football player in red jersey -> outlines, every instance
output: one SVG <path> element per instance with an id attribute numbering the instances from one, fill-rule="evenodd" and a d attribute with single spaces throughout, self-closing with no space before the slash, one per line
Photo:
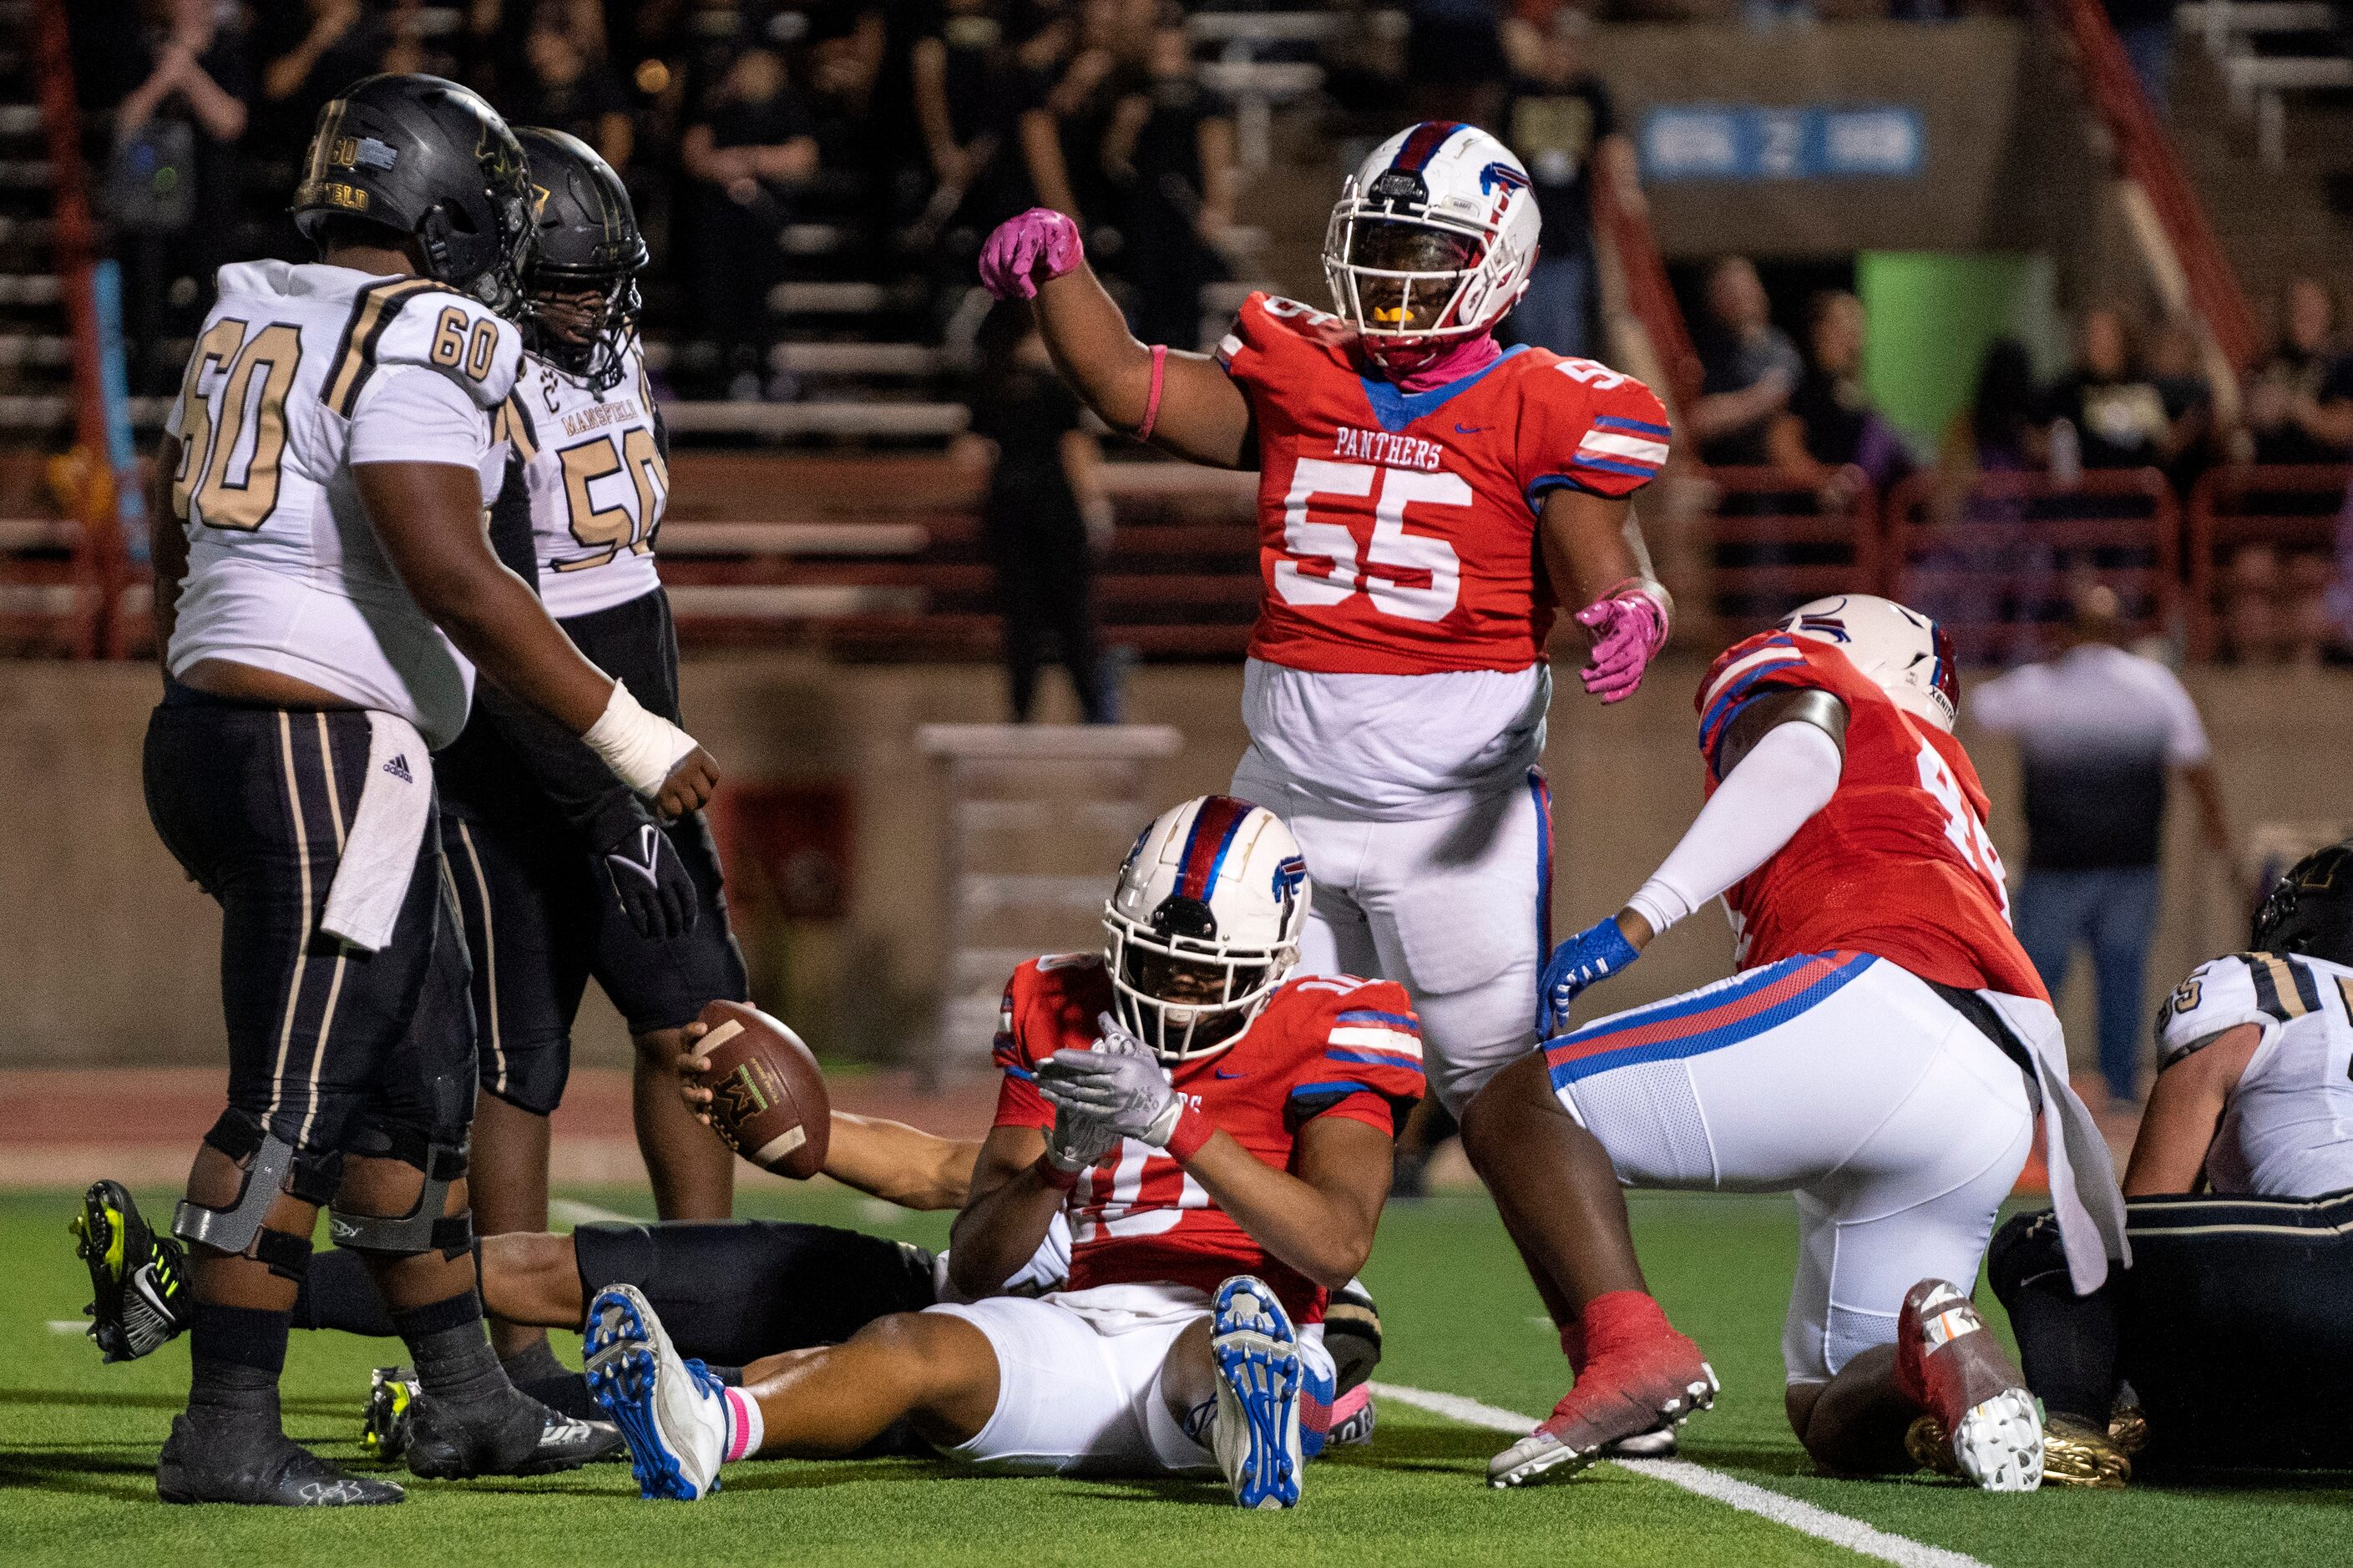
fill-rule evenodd
<path id="1" fill-rule="evenodd" d="M 1709 800 L 1683 840 L 1620 912 L 1565 942 L 1546 972 L 1546 1047 L 1494 1079 L 1465 1116 L 1465 1142 L 1487 1150 L 1498 1204 L 1526 1257 L 1588 1300 L 1587 1352 L 1611 1292 L 1641 1289 L 1619 1185 L 1796 1193 L 1801 1254 L 1783 1341 L 1790 1423 L 1819 1464 L 1848 1474 L 1912 1468 L 1905 1439 L 1915 1419 L 1933 1415 L 1950 1440 L 1939 1464 L 1990 1490 L 2030 1489 L 2040 1483 L 2044 1436 L 2034 1399 L 1968 1300 L 1997 1211 L 2027 1159 L 2036 1109 L 2046 1110 L 2045 1152 L 2074 1282 L 2090 1289 L 2123 1253 L 2122 1206 L 2106 1149 L 2070 1088 L 2057 1016 L 2009 927 L 2001 866 L 1983 826 L 1987 797 L 1952 730 L 1958 697 L 1947 639 L 1929 619 L 1884 599 L 1854 595 L 1816 602 L 1718 658 L 1697 698 Z M 1580 990 L 1631 963 L 1651 938 L 1720 894 L 1733 912 L 1741 973 L 1711 987 L 1567 1030 L 1564 1016 Z M 1670 1373 L 1577 1384 L 1549 1420 L 1491 1466 L 1498 1486 L 1571 1472 L 1591 1459 L 1623 1403 L 1668 1406 L 1682 1396 Z M 1520 1168 L 1573 1171 L 1578 1203 L 1563 1210 L 1514 1179 Z"/>
<path id="2" fill-rule="evenodd" d="M 1419 1027 L 1402 989 L 1382 981 L 1292 976 L 1311 888 L 1294 839 L 1273 814 L 1230 796 L 1207 796 L 1159 817 L 1133 847 L 1106 909 L 1107 952 L 1035 959 L 1015 971 L 994 1055 L 1006 1078 L 949 1257 L 949 1283 L 963 1300 L 878 1320 L 844 1343 L 755 1361 L 734 1389 L 677 1354 L 644 1295 L 627 1285 L 604 1289 L 590 1304 L 586 1355 L 590 1384 L 624 1430 L 644 1495 L 693 1499 L 717 1489 L 721 1463 L 754 1455 L 826 1457 L 853 1454 L 900 1419 L 952 1459 L 1008 1471 L 1135 1474 L 1221 1471 L 1242 1507 L 1289 1507 L 1299 1501 L 1302 1463 L 1321 1447 L 1334 1382 L 1321 1328 L 1326 1300 L 1363 1266 L 1388 1189 L 1393 1132 L 1423 1091 Z M 1037 1299 L 997 1294 L 1029 1261 L 1059 1213 L 1074 1233 L 1066 1289 Z"/>
<path id="3" fill-rule="evenodd" d="M 1062 215 L 1039 208 L 1001 225 L 983 250 L 981 279 L 997 296 L 1033 298 L 1041 333 L 1063 376 L 1105 422 L 1176 455 L 1216 467 L 1258 469 L 1262 596 L 1245 670 L 1242 707 L 1251 740 L 1229 788 L 1281 815 L 1297 837 L 1315 882 L 1302 963 L 1311 973 L 1376 974 L 1404 984 L 1427 1033 L 1432 1086 L 1451 1110 L 1534 1045 L 1537 977 L 1549 947 L 1550 810 L 1540 763 L 1552 686 L 1546 648 L 1558 606 L 1572 605 L 1593 647 L 1582 684 L 1604 703 L 1630 697 L 1668 632 L 1669 600 L 1651 575 L 1627 499 L 1665 462 L 1671 433 L 1662 403 L 1641 383 L 1598 363 L 1535 348 L 1500 349 L 1493 332 L 1525 291 L 1539 220 L 1523 165 L 1499 141 L 1468 125 L 1427 121 L 1378 146 L 1343 189 L 1323 249 L 1335 311 L 1253 294 L 1212 357 L 1139 343 L 1084 260 L 1077 229 Z M 1547 1294 L 1557 1321 L 1574 1323 L 1581 1302 Z M 1696 1350 L 1681 1341 L 1693 1379 L 1702 1369 Z"/>

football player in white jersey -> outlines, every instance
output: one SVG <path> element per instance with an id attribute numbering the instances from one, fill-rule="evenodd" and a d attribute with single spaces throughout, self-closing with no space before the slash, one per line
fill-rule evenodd
<path id="1" fill-rule="evenodd" d="M 663 822 L 565 726 L 487 685 L 461 737 L 439 755 L 444 845 L 471 954 L 480 1084 L 471 1155 L 476 1226 L 482 1235 L 547 1230 L 549 1119 L 566 1084 L 571 1026 L 591 973 L 626 1018 L 638 1047 L 634 1116 L 662 1219 L 723 1219 L 731 1213 L 733 1155 L 685 1110 L 677 1091 L 682 1031 L 712 999 L 748 1000 L 747 973 L 729 925 L 717 853 L 701 812 Z M 666 440 L 636 334 L 637 274 L 649 257 L 622 181 L 593 150 L 560 131 L 519 130 L 530 174 L 536 247 L 522 275 L 524 361 L 496 420 L 510 447 L 507 481 L 491 510 L 491 543 L 512 571 L 532 584 L 575 646 L 667 721 L 679 722 L 677 637 L 652 552 L 668 488 Z M 518 1383 L 558 1372 L 542 1329 L 494 1321 L 492 1334 Z"/>
<path id="2" fill-rule="evenodd" d="M 398 1501 L 399 1487 L 343 1473 L 283 1436 L 276 1395 L 292 1300 L 322 1205 L 337 1244 L 367 1254 L 426 1390 L 410 1467 L 426 1476 L 534 1473 L 582 1463 L 610 1438 L 513 1390 L 484 1333 L 470 1245 L 465 1154 L 475 1075 L 467 956 L 443 866 L 428 746 L 448 743 L 465 724 L 475 669 L 584 739 L 622 781 L 671 815 L 701 805 L 716 778 L 709 755 L 582 657 L 487 542 L 481 517 L 503 468 L 491 428 L 523 358 L 512 310 L 532 237 L 523 153 L 502 120 L 471 91 L 429 76 L 380 76 L 358 81 L 322 110 L 293 206 L 320 264 L 250 263 L 224 268 L 158 457 L 171 496 L 154 542 L 156 631 L 168 679 L 145 743 L 150 813 L 167 847 L 223 908 L 223 992 L 231 1055 L 227 1105 L 197 1154 L 173 1230 L 190 1243 L 192 1390 L 158 1460 L 157 1492 L 166 1500 L 317 1505 Z"/>
<path id="3" fill-rule="evenodd" d="M 2253 917 L 2248 952 L 2216 958 L 2193 972 L 2158 1011 L 2159 1068 L 2124 1180 L 2133 1264 L 2088 1297 L 2070 1290 L 2048 1213 L 2017 1216 L 1994 1238 L 1989 1276 L 2010 1313 L 2031 1388 L 2045 1404 L 2051 1426 L 2080 1439 L 2060 1454 L 2046 1449 L 2046 1476 L 2080 1484 L 2121 1484 L 2131 1471 L 2125 1453 L 2147 1445 L 2143 1464 L 2222 1468 L 2353 1468 L 2353 1439 L 2343 1416 L 2353 1394 L 2353 839 L 2318 850 L 2291 868 Z"/>

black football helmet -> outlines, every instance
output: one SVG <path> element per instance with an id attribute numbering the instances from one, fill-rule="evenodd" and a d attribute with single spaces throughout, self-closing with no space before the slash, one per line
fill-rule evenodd
<path id="1" fill-rule="evenodd" d="M 2353 966 L 2353 839 L 2320 848 L 2292 866 L 2260 904 L 2251 926 L 2250 947 L 2253 952 L 2306 954 L 2333 963 Z"/>
<path id="2" fill-rule="evenodd" d="M 527 160 L 535 247 L 525 270 L 523 324 L 531 351 L 603 392 L 624 375 L 624 357 L 640 304 L 636 278 L 650 255 L 620 176 L 599 154 L 575 136 L 549 128 L 523 127 L 517 133 Z M 570 320 L 554 303 L 560 297 L 593 295 L 602 300 L 595 314 Z"/>
<path id="3" fill-rule="evenodd" d="M 513 315 L 521 298 L 521 278 L 533 239 L 525 157 L 514 133 L 482 98 L 460 85 L 428 74 L 400 74 L 362 78 L 322 109 L 291 207 L 298 228 L 322 249 L 329 220 L 344 217 L 381 226 L 418 243 L 426 276 L 473 295 L 502 314 Z"/>

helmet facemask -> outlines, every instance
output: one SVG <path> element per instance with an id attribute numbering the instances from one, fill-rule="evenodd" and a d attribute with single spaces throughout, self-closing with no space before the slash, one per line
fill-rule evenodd
<path id="1" fill-rule="evenodd" d="M 1216 927 L 1208 909 L 1194 900 L 1171 896 L 1155 911 L 1150 926 L 1140 924 L 1107 903 L 1103 920 L 1109 937 L 1105 956 L 1114 992 L 1113 1007 L 1118 1019 L 1166 1065 L 1197 1058 L 1227 1049 L 1253 1020 L 1298 960 L 1295 942 L 1269 948 L 1241 948 L 1207 934 Z"/>
<path id="2" fill-rule="evenodd" d="M 633 268 L 619 273 L 586 274 L 551 267 L 543 261 L 527 274 L 521 317 L 533 353 L 583 381 L 592 392 L 601 394 L 619 383 L 625 374 L 625 353 L 635 330 L 640 300 Z"/>
<path id="3" fill-rule="evenodd" d="M 1486 330 L 1486 323 L 1464 324 L 1472 298 L 1482 293 L 1489 237 L 1475 226 L 1433 218 L 1379 216 L 1354 199 L 1353 186 L 1331 216 L 1324 249 L 1326 274 L 1337 313 L 1357 329 L 1368 356 L 1389 370 L 1410 370 L 1433 358 L 1451 343 Z"/>

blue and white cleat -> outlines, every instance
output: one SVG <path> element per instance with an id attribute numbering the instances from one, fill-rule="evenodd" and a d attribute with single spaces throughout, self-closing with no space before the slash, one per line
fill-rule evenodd
<path id="1" fill-rule="evenodd" d="M 592 1394 L 622 1431 L 642 1498 L 694 1500 L 720 1489 L 719 1472 L 726 1444 L 724 1406 L 719 1381 L 698 1362 L 681 1359 L 646 1298 L 636 1288 L 621 1284 L 599 1291 L 588 1306 L 584 1373 Z"/>
<path id="2" fill-rule="evenodd" d="M 1255 1278 L 1240 1275 L 1224 1281 L 1215 1295 L 1211 1349 L 1219 1374 L 1212 1448 L 1240 1507 L 1253 1509 L 1292 1508 L 1300 1502 L 1303 1462 L 1299 1405 L 1303 1370 L 1296 1332 L 1271 1289 Z"/>

